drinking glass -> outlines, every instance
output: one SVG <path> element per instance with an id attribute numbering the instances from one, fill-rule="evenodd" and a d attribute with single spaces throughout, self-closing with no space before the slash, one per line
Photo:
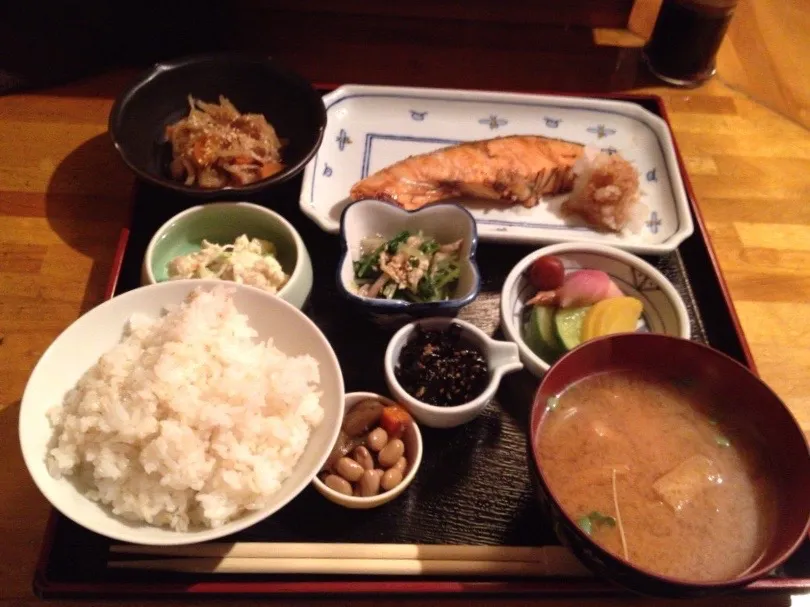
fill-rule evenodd
<path id="1" fill-rule="evenodd" d="M 643 57 L 650 71 L 661 80 L 679 86 L 695 86 L 711 78 L 716 71 L 715 58 L 739 0 L 663 0 L 651 37 L 643 49 Z"/>

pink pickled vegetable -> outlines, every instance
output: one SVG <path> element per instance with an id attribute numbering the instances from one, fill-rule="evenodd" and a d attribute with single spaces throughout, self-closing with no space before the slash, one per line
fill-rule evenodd
<path id="1" fill-rule="evenodd" d="M 558 305 L 563 308 L 578 307 L 593 304 L 605 299 L 624 295 L 605 272 L 597 270 L 579 270 L 567 275 L 563 284 L 558 291 Z"/>
<path id="2" fill-rule="evenodd" d="M 605 299 L 622 296 L 623 293 L 604 271 L 584 269 L 575 271 L 565 276 L 564 284 L 557 289 L 549 291 L 540 291 L 527 301 L 527 305 L 556 305 L 562 308 L 580 307 L 594 304 Z"/>

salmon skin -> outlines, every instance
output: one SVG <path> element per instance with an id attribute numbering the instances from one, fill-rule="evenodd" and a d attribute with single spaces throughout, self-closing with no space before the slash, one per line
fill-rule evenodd
<path id="1" fill-rule="evenodd" d="M 462 143 L 404 159 L 381 170 L 356 183 L 351 190 L 352 199 L 373 198 L 392 202 L 407 210 L 414 210 L 432 202 L 460 196 L 468 196 L 530 207 L 537 205 L 542 197 L 570 191 L 573 184 L 572 166 L 583 155 L 584 145 L 539 136 L 518 135 Z"/>
<path id="2" fill-rule="evenodd" d="M 563 215 L 577 215 L 594 228 L 620 232 L 630 221 L 633 208 L 638 199 L 638 173 L 629 162 L 617 154 L 611 156 L 601 153 L 589 158 L 584 145 L 536 135 L 515 135 L 461 143 L 401 160 L 355 183 L 350 192 L 352 200 L 375 199 L 391 202 L 407 210 L 415 210 L 434 202 L 462 196 L 494 201 L 504 205 L 521 204 L 526 207 L 534 207 L 546 196 L 575 192 L 561 207 Z M 600 170 L 592 170 L 592 166 L 598 166 Z"/>

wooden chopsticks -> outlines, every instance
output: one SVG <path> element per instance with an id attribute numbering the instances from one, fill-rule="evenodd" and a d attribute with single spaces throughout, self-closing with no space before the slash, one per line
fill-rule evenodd
<path id="1" fill-rule="evenodd" d="M 562 576 L 569 577 L 587 577 L 591 575 L 570 552 L 559 546 L 535 547 L 386 544 L 211 543 L 198 545 L 165 547 L 114 545 L 109 549 L 112 556 L 168 557 L 164 558 L 107 561 L 110 568 L 202 573 L 238 573 L 437 576 L 446 575 L 472 575 L 538 577 Z"/>

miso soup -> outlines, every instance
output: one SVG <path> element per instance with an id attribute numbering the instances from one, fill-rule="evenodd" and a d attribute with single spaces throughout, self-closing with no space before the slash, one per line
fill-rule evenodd
<path id="1" fill-rule="evenodd" d="M 767 453 L 754 428 L 745 427 L 745 411 L 734 412 L 734 402 L 719 408 L 721 395 L 712 394 L 694 382 L 627 371 L 611 371 L 590 376 L 574 384 L 552 399 L 535 439 L 547 483 L 562 508 L 599 546 L 639 567 L 655 573 L 691 581 L 731 580 L 754 568 L 763 555 L 776 526 L 778 494 Z"/>

